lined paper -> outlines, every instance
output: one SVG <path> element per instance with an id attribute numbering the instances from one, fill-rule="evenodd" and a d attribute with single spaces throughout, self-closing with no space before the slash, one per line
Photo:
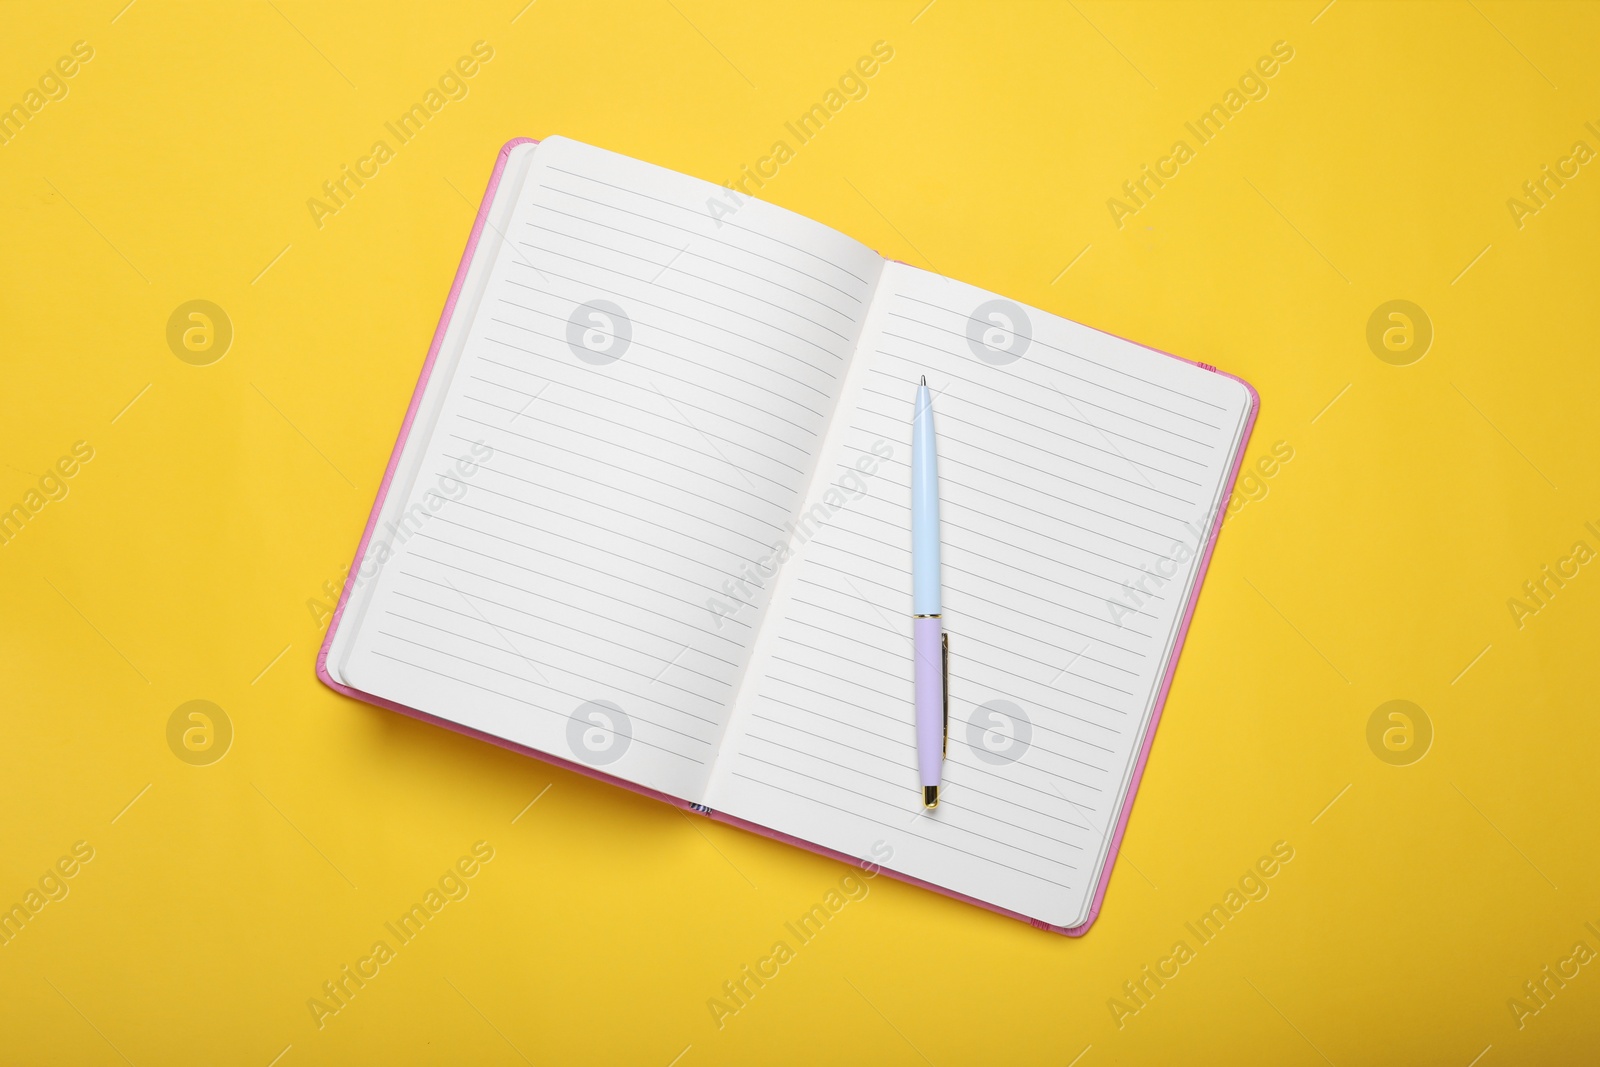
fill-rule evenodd
<path id="1" fill-rule="evenodd" d="M 969 318 L 995 295 L 903 265 L 888 266 L 841 403 L 848 413 L 830 439 L 825 485 L 847 475 L 888 441 L 894 454 L 878 463 L 866 492 L 833 513 L 786 571 L 741 693 L 708 801 L 714 807 L 854 856 L 893 854 L 884 866 L 1058 925 L 1073 925 L 1085 916 L 1171 654 L 1196 568 L 1248 415 L 1249 393 L 1233 380 L 1034 310 L 1008 303 L 989 325 L 1001 330 L 1018 311 L 1028 322 L 1023 357 L 997 365 L 973 353 Z M 921 811 L 912 714 L 909 447 L 914 385 L 924 373 L 933 389 L 940 478 L 945 628 L 950 635 L 950 722 L 943 804 L 933 814 Z"/>
<path id="2" fill-rule="evenodd" d="M 540 143 L 525 179 L 437 421 L 423 448 L 406 512 L 428 511 L 409 528 L 385 533 L 394 556 L 384 563 L 341 669 L 350 683 L 368 692 L 685 797 L 701 794 L 757 617 L 770 591 L 758 580 L 808 482 L 882 263 L 871 251 L 815 223 L 759 202 L 731 203 L 717 186 L 560 138 Z"/>

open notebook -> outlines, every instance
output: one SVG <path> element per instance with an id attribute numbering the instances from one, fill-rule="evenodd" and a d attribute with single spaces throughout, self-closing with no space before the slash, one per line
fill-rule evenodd
<path id="1" fill-rule="evenodd" d="M 835 230 L 721 187 L 563 138 L 509 143 L 501 154 L 317 668 L 339 691 L 464 730 L 831 855 L 873 861 L 892 874 L 1064 932 L 1081 932 L 1096 914 L 1257 403 L 1244 382 L 881 256 Z M 945 627 L 950 634 L 948 754 L 941 807 L 921 807 L 912 722 L 909 450 L 914 384 L 924 374 L 935 393 L 942 518 Z"/>

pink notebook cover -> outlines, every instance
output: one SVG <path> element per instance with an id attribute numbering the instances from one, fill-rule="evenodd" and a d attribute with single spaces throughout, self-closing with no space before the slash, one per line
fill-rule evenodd
<path id="1" fill-rule="evenodd" d="M 702 811 L 689 802 L 610 775 L 597 769 L 515 743 L 342 684 L 328 673 L 326 661 L 354 583 L 346 582 L 316 661 L 316 674 L 323 683 L 341 694 L 464 734 L 537 759 L 630 790 L 683 809 L 853 865 L 862 859 L 723 813 Z M 1037 928 L 1071 936 L 1083 936 L 1098 917 L 1194 611 L 1226 512 L 1225 507 L 1218 510 L 1200 556 L 1194 590 L 1185 608 L 1176 644 L 1164 675 L 1147 733 L 1141 743 L 1129 789 L 1117 821 L 1105 864 L 1099 875 L 1089 912 L 1083 924 L 1071 927 L 1053 925 L 887 868 L 880 868 L 891 877 L 1025 922 Z M 419 378 L 349 571 L 355 573 L 366 551 L 458 301 L 511 151 L 519 145 L 537 143 L 533 138 L 517 138 L 507 142 L 499 152 Z M 1259 394 L 1247 381 L 1208 365 L 1184 360 L 1242 383 L 1252 398 L 1245 430 L 1226 479 L 1230 491 L 1237 477 L 1260 408 Z"/>

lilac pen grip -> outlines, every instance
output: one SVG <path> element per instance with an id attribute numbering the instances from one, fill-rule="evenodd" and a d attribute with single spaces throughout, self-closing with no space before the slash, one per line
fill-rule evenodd
<path id="1" fill-rule="evenodd" d="M 938 616 L 923 616 L 913 618 L 914 638 L 914 692 L 919 778 L 926 798 L 929 787 L 937 788 L 940 784 L 943 759 L 945 706 L 942 621 Z"/>

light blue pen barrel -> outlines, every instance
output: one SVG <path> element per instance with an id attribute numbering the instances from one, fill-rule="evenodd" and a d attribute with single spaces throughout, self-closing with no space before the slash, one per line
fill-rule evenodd
<path id="1" fill-rule="evenodd" d="M 914 698 L 919 777 L 925 806 L 933 809 L 938 803 L 944 755 L 946 722 L 945 653 L 942 625 L 939 510 L 936 445 L 930 394 L 924 377 L 917 390 L 912 435 L 911 502 L 914 657 Z"/>

